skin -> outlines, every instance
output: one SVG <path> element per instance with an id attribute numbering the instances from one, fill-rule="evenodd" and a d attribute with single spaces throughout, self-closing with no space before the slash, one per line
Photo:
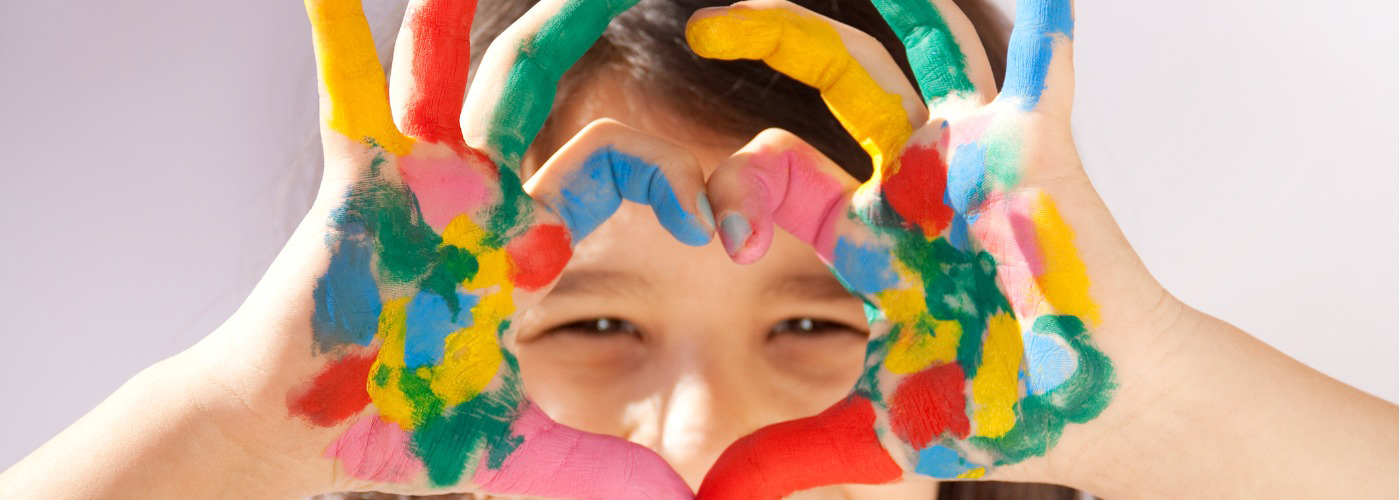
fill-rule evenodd
<path id="1" fill-rule="evenodd" d="M 771 226 L 758 223 L 764 204 L 745 205 L 758 194 L 758 184 L 737 182 L 766 151 L 803 148 L 791 135 L 767 132 L 729 157 L 746 138 L 714 137 L 640 98 L 645 92 L 604 80 L 587 91 L 607 105 L 571 108 L 551 143 L 564 143 L 552 157 L 540 151 L 523 163 L 540 167 L 524 188 L 536 200 L 553 200 L 601 147 L 617 148 L 666 170 L 670 179 L 698 179 L 706 172 L 714 214 L 743 213 L 751 222 L 745 242 L 725 241 L 724 249 L 752 267 L 736 267 L 717 254 L 720 246 L 685 248 L 658 222 L 656 209 L 626 204 L 579 243 L 556 296 L 548 296 L 517 317 L 521 326 L 502 343 L 520 356 L 526 391 L 560 423 L 632 440 L 656 451 L 702 496 L 724 497 L 724 484 L 774 483 L 801 468 L 767 463 L 760 469 L 699 480 L 724 466 L 724 448 L 740 436 L 766 425 L 818 413 L 848 392 L 862 364 L 862 315 L 851 296 L 839 297 L 817 259 L 834 251 L 808 249 L 811 206 L 794 206 L 792 212 L 767 207 L 770 220 L 802 237 L 776 232 L 760 252 L 748 241 Z M 1097 310 L 1092 342 L 1113 362 L 1118 388 L 1103 412 L 1080 425 L 1070 425 L 1048 453 L 989 471 L 987 478 L 1067 484 L 1113 498 L 1203 497 L 1370 498 L 1395 496 L 1397 408 L 1297 363 L 1228 324 L 1180 304 L 1150 277 L 1083 176 L 1068 133 L 1069 44 L 1056 42 L 1044 94 L 1025 128 L 1027 148 L 1037 148 L 1017 187 L 1031 187 L 1054 200 L 1083 266 Z M 15 498 L 298 497 L 331 490 L 396 488 L 346 476 L 344 463 L 324 457 L 327 446 L 345 435 L 346 426 L 322 427 L 288 414 L 287 398 L 324 370 L 329 360 L 312 354 L 315 285 L 333 261 L 326 239 L 331 214 L 344 205 L 347 189 L 362 180 L 363 146 L 331 137 L 327 180 L 314 208 L 242 309 L 198 346 L 143 371 L 95 410 L 0 477 L 0 496 Z M 597 317 L 625 317 L 638 326 L 636 335 L 607 338 L 558 330 L 561 325 Z M 856 328 L 800 339 L 771 335 L 776 323 L 803 316 L 839 322 Z M 903 489 L 925 499 L 933 484 L 911 473 L 904 484 L 812 492 L 814 496 L 869 493 L 887 499 Z M 889 67 L 857 36 L 839 33 L 854 56 L 879 83 Z M 917 94 L 887 86 L 912 127 L 922 122 Z M 813 466 L 860 471 L 870 463 L 817 453 Z M 630 286 L 597 278 L 606 270 L 646 275 L 648 286 Z M 973 105 L 936 103 L 931 116 L 963 117 Z M 793 275 L 803 277 L 802 293 L 768 291 Z M 852 191 L 856 184 L 829 168 L 820 171 Z M 402 156 L 414 154 L 409 145 L 382 142 Z M 955 12 L 938 5 L 959 38 Z M 490 138 L 483 128 L 467 127 L 465 137 Z M 965 100 L 985 100 L 993 94 L 986 86 Z M 564 214 L 557 202 L 543 201 L 546 213 Z M 490 116 L 470 103 L 464 117 Z M 490 150 L 493 141 L 469 139 L 465 143 Z M 511 156 L 493 153 L 490 161 L 509 164 Z M 899 442 L 883 442 L 898 461 Z M 449 143 L 434 154 L 461 154 Z M 672 131 L 654 138 L 636 130 Z M 758 7 L 788 8 L 771 1 Z"/>

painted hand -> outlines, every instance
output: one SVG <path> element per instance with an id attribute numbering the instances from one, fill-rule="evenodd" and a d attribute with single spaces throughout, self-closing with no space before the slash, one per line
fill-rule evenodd
<path id="1" fill-rule="evenodd" d="M 1091 421 L 1108 405 L 1116 376 L 1106 355 L 1096 348 L 1089 333 L 1101 320 L 1071 228 L 1061 216 L 1054 198 L 1063 179 L 1085 180 L 1070 137 L 1072 11 L 1070 0 L 1020 0 L 1004 90 L 992 100 L 991 72 L 985 58 L 965 56 L 958 42 L 981 52 L 967 22 L 948 0 L 875 0 L 875 4 L 905 44 L 920 89 L 916 92 L 892 58 L 871 37 L 783 1 L 754 1 L 696 13 L 686 35 L 695 52 L 709 58 L 762 60 L 775 69 L 818 89 L 837 118 L 873 158 L 874 176 L 862 185 L 791 133 L 767 130 L 721 167 L 708 181 L 725 246 L 737 262 L 755 261 L 770 245 L 773 222 L 813 245 L 847 287 L 866 302 L 872 333 L 864 373 L 849 397 L 818 416 L 766 427 L 737 442 L 720 457 L 700 489 L 699 498 L 776 498 L 798 490 L 839 483 L 885 483 L 913 477 L 978 478 L 998 467 L 1040 456 L 1052 449 L 1066 424 Z"/>
<path id="2" fill-rule="evenodd" d="M 524 394 L 512 347 L 511 319 L 546 293 L 570 257 L 572 243 L 583 238 L 626 199 L 651 205 L 663 225 L 685 244 L 708 243 L 714 226 L 698 168 L 681 169 L 674 152 L 650 146 L 629 152 L 622 127 L 607 123 L 586 128 L 523 187 L 518 166 L 550 109 L 559 77 L 603 31 L 610 19 L 637 1 L 556 0 L 540 2 L 490 49 L 463 112 L 473 0 L 413 0 L 400 36 L 389 95 L 359 0 L 305 0 L 312 23 L 322 91 L 323 139 L 328 162 L 326 195 L 336 199 L 324 241 L 330 252 L 329 267 L 314 285 L 313 350 L 318 369 L 286 398 L 289 413 L 338 435 L 323 451 L 344 478 L 337 489 L 406 492 L 466 491 L 573 498 L 689 498 L 690 490 L 660 458 L 641 446 L 560 426 L 543 414 Z"/>

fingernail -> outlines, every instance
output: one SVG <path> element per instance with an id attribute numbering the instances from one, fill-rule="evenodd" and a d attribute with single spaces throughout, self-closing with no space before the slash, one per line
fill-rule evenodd
<path id="1" fill-rule="evenodd" d="M 723 243 L 728 254 L 733 255 L 739 251 L 752 233 L 749 221 L 742 215 L 738 213 L 731 213 L 724 216 L 720 223 L 719 229 L 721 233 Z"/>
<path id="2" fill-rule="evenodd" d="M 707 229 L 714 229 L 716 226 L 711 204 L 706 193 L 702 192 L 697 195 L 697 200 L 696 204 L 699 215 L 705 222 Z"/>

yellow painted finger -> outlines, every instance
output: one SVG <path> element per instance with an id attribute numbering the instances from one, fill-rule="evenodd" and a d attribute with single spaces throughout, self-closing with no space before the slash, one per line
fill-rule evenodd
<path id="1" fill-rule="evenodd" d="M 344 135 L 352 140 L 376 143 L 391 153 L 406 154 L 410 144 L 409 140 L 395 127 L 390 110 L 385 76 L 375 51 L 375 46 L 359 0 L 304 0 L 312 26 L 313 40 L 322 90 L 322 118 L 327 128 Z"/>
<path id="2" fill-rule="evenodd" d="M 798 8 L 756 8 L 734 6 L 697 12 L 687 27 L 687 41 L 696 53 L 707 58 L 762 60 L 774 69 L 819 90 L 824 100 L 849 133 L 861 143 L 879 170 L 895 161 L 913 131 L 911 112 L 905 103 L 907 95 L 912 94 L 914 102 L 919 102 L 917 94 L 890 60 L 898 78 L 888 77 L 879 80 L 855 57 L 833 21 Z M 927 114 L 920 106 L 913 112 Z M 877 72 L 883 76 L 890 71 L 883 69 Z"/>

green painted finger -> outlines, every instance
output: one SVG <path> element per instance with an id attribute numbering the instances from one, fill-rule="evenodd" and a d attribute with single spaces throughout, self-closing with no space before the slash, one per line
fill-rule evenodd
<path id="1" fill-rule="evenodd" d="M 487 123 L 487 147 L 499 154 L 502 165 L 518 171 L 521 159 L 551 110 L 559 81 L 563 73 L 581 57 L 603 33 L 611 20 L 635 4 L 639 0 L 569 0 L 562 2 L 545 2 L 535 8 L 553 3 L 559 8 L 533 32 L 520 37 L 506 80 Z"/>
<path id="2" fill-rule="evenodd" d="M 947 22 L 930 0 L 872 0 L 875 6 L 905 46 L 908 58 L 925 100 L 931 103 L 942 99 L 952 94 L 975 93 L 977 89 L 969 77 L 967 60 Z"/>

